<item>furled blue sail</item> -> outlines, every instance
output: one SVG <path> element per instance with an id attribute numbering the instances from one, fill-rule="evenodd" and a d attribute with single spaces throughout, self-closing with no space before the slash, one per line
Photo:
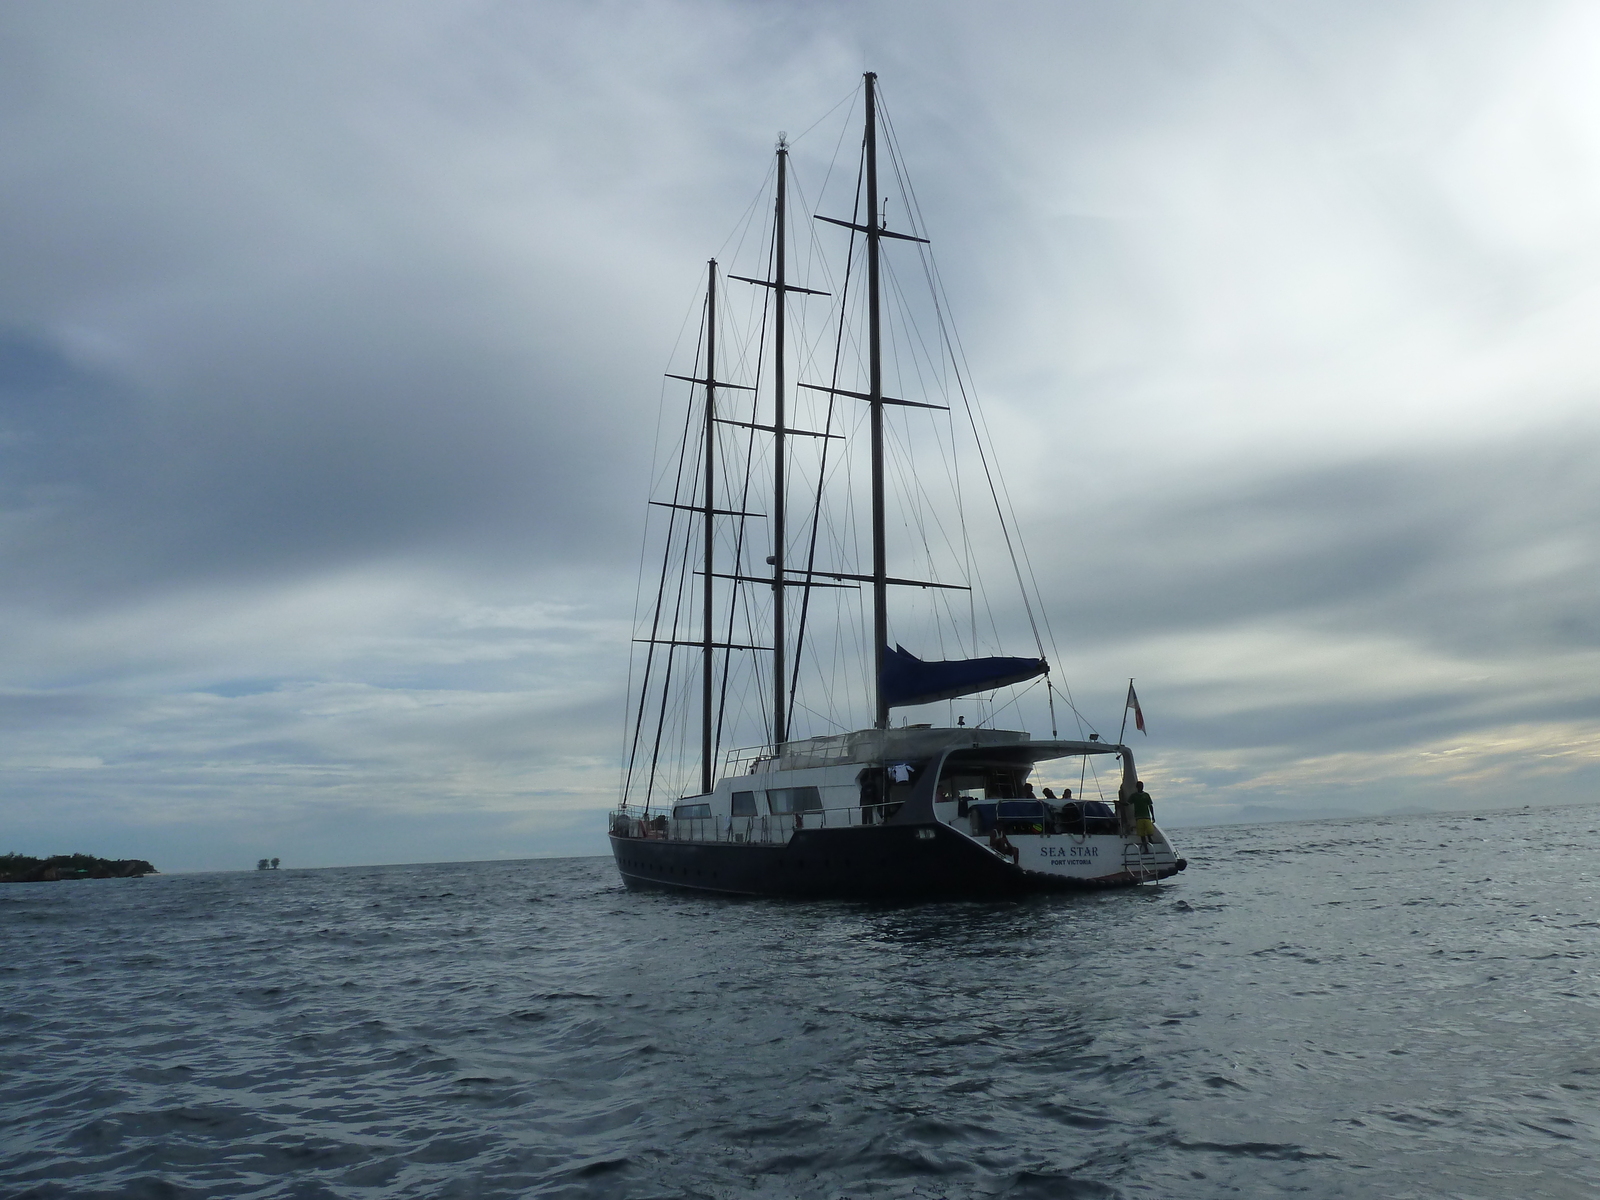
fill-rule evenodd
<path id="1" fill-rule="evenodd" d="M 890 707 L 913 706 L 990 690 L 1031 679 L 1047 671 L 1047 662 L 1036 658 L 996 657 L 943 661 L 922 661 L 897 644 L 893 649 L 884 647 L 881 683 L 886 705 Z"/>

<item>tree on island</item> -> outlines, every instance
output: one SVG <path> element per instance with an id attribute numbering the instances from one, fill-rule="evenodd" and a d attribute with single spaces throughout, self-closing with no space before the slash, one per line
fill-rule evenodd
<path id="1" fill-rule="evenodd" d="M 270 859 L 264 858 L 259 859 L 257 865 L 256 869 L 262 871 L 279 869 L 280 858 L 275 857 Z"/>
<path id="2" fill-rule="evenodd" d="M 13 852 L 0 856 L 0 883 L 17 883 L 82 879 L 133 878 L 157 873 L 153 865 L 144 860 L 108 860 L 80 853 L 52 856 L 42 859 Z"/>

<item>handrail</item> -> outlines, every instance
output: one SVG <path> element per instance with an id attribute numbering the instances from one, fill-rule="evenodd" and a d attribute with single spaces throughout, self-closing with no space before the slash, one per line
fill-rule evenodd
<path id="1" fill-rule="evenodd" d="M 775 748 L 767 743 L 761 745 L 730 749 L 725 752 L 724 758 L 723 777 L 741 776 L 754 773 L 754 769 L 764 761 L 775 759 L 777 755 Z"/>
<path id="2" fill-rule="evenodd" d="M 876 804 L 806 810 L 794 813 L 725 817 L 718 816 L 678 819 L 663 814 L 646 822 L 631 811 L 614 810 L 610 816 L 611 829 L 618 836 L 677 841 L 786 844 L 796 830 L 856 827 L 881 823 L 900 806 L 900 802 L 881 802 Z"/>

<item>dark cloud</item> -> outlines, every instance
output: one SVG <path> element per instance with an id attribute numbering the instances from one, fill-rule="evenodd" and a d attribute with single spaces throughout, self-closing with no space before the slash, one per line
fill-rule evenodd
<path id="1" fill-rule="evenodd" d="M 1074 524 L 1100 543 L 1114 543 L 1126 573 L 1092 572 L 1057 591 L 1068 624 L 1095 637 L 1124 638 L 1270 617 L 1288 617 L 1372 633 L 1396 633 L 1460 652 L 1591 646 L 1594 632 L 1591 599 L 1600 583 L 1600 493 L 1591 483 L 1600 473 L 1600 431 L 1589 425 L 1567 425 L 1499 438 L 1493 444 L 1447 445 L 1265 473 L 1258 462 L 1232 465 L 1236 477 L 1139 480 L 1113 505 L 1081 506 Z"/>

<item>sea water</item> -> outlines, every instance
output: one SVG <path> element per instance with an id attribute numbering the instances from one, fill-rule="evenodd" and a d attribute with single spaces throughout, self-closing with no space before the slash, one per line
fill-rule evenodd
<path id="1" fill-rule="evenodd" d="M 0 1194 L 10 1197 L 1280 1197 L 1592 1197 L 1600 1193 L 1599 810 L 1580 808 L 1187 830 L 1178 840 L 1191 869 L 1162 886 L 1011 902 L 884 905 L 746 900 L 624 890 L 609 858 L 195 875 L 0 887 Z"/>

